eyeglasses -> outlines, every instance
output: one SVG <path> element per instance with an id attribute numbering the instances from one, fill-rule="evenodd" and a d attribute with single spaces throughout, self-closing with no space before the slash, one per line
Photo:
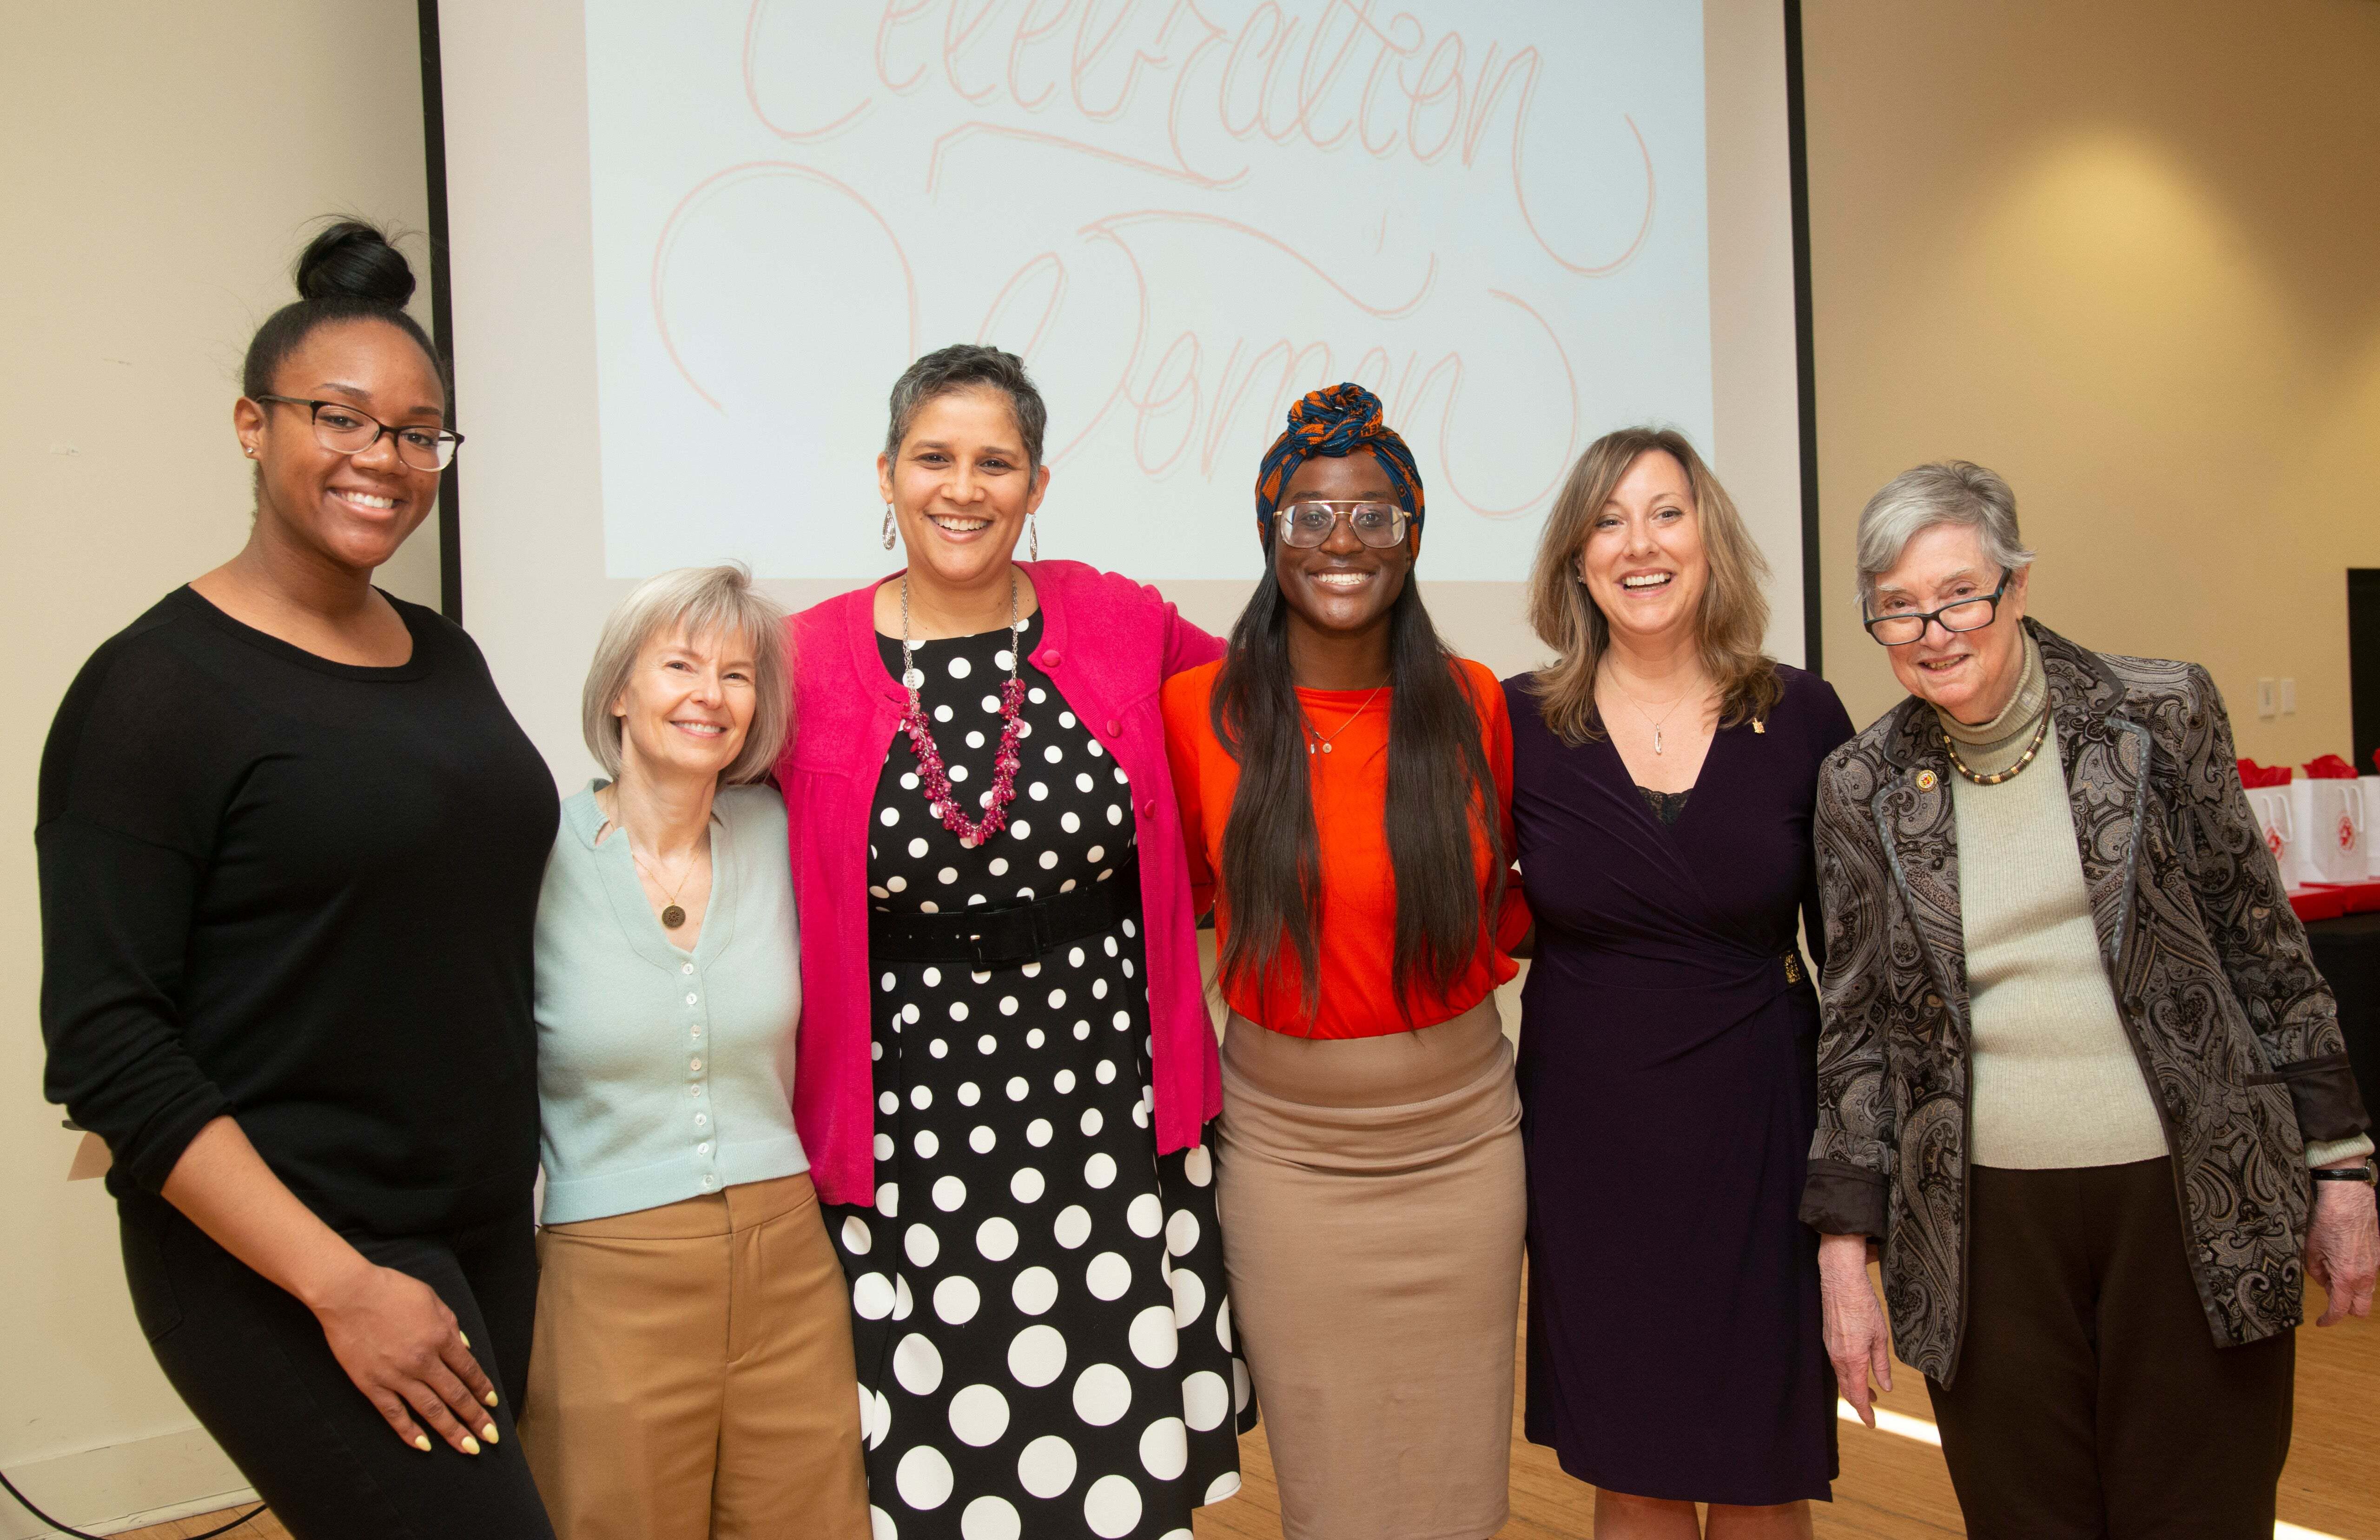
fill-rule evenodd
<path id="1" fill-rule="evenodd" d="M 309 408 L 317 442 L 325 449 L 349 455 L 365 453 L 384 435 L 395 438 L 398 458 L 407 466 L 419 470 L 444 470 L 452 462 L 464 435 L 451 430 L 417 426 L 391 427 L 344 402 L 264 394 L 253 399 Z"/>
<path id="2" fill-rule="evenodd" d="M 1294 548 L 1318 548 L 1328 542 L 1342 516 L 1361 544 L 1377 549 L 1391 548 L 1403 540 L 1406 512 L 1394 503 L 1303 501 L 1279 508 L 1274 516 L 1281 540 Z"/>
<path id="3" fill-rule="evenodd" d="M 2011 575 L 2006 568 L 1998 585 L 1990 594 L 1961 600 L 1930 612 L 1897 613 L 1879 617 L 1864 617 L 1864 626 L 1877 643 L 1890 648 L 1912 644 L 1924 637 L 1929 623 L 1938 622 L 1947 632 L 1961 633 L 1982 629 L 1994 623 L 1998 604 L 2003 597 Z"/>

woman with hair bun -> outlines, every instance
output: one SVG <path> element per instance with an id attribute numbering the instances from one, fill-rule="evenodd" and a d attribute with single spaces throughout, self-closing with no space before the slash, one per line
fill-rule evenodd
<path id="1" fill-rule="evenodd" d="M 1596 1534 L 1652 1540 L 1810 1535 L 1809 1499 L 1827 1499 L 1835 1467 L 1835 1388 L 1820 1338 L 1815 1237 L 1796 1218 L 1814 1121 L 1818 1001 L 1796 940 L 1797 922 L 1820 950 L 1812 824 L 1820 764 L 1852 730 L 1831 685 L 1765 655 L 1764 563 L 1728 495 L 1689 443 L 1675 431 L 1633 428 L 1599 438 L 1572 468 L 1544 528 L 1531 580 L 1531 620 L 1555 661 L 1505 684 L 1513 726 L 1516 848 L 1539 934 L 1524 1000 L 1519 1069 L 1531 1190 L 1525 1437 L 1554 1449 L 1565 1472 L 1597 1486 Z M 1650 1287 L 1656 1267 L 1677 1287 Z"/>
<path id="2" fill-rule="evenodd" d="M 1234 1310 L 1279 1479 L 1283 1532 L 1293 1540 L 1476 1540 L 1500 1529 L 1507 1514 L 1513 1351 L 1524 1215 L 1518 1099 L 1493 990 L 1512 976 L 1529 916 L 1508 875 L 1511 741 L 1502 695 L 1487 668 L 1453 656 L 1438 638 L 1414 578 L 1425 508 L 1413 455 L 1363 387 L 1342 382 L 1295 402 L 1256 483 L 1257 527 L 1268 569 L 1233 629 L 1226 658 L 1170 680 L 1162 699 L 1197 903 L 1213 903 L 1229 1023 L 1223 1042 L 1219 1198 Z"/>
<path id="3" fill-rule="evenodd" d="M 537 1279 L 530 1219 L 538 1125 L 531 944 L 540 883 L 557 825 L 556 791 L 543 761 L 503 704 L 479 650 L 456 625 L 374 588 L 370 577 L 430 514 L 454 448 L 442 360 L 403 308 L 414 286 L 407 261 L 371 226 L 346 221 L 316 236 L 298 263 L 298 299 L 267 319 L 249 346 L 232 427 L 256 469 L 254 526 L 239 554 L 163 600 L 98 649 L 66 693 L 42 758 L 36 832 L 43 920 L 46 1093 L 106 1142 L 135 1312 L 168 1379 L 290 1533 L 305 1540 L 552 1535 L 510 1424 L 525 1381 Z"/>

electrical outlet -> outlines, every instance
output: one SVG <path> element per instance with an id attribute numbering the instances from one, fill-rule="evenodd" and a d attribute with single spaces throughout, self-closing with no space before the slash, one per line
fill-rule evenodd
<path id="1" fill-rule="evenodd" d="M 2293 677 L 2283 677 L 2278 681 L 2279 710 L 2282 715 L 2294 714 L 2297 709 L 2296 683 Z"/>
<path id="2" fill-rule="evenodd" d="M 2277 715 L 2278 710 L 2275 678 L 2261 677 L 2257 679 L 2256 693 L 2256 707 L 2258 718 L 2270 719 Z"/>

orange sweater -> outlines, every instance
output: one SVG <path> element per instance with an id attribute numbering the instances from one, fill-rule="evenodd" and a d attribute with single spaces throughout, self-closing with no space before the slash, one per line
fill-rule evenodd
<path id="1" fill-rule="evenodd" d="M 1507 951 L 1527 933 L 1530 920 L 1516 875 L 1509 878 L 1491 930 L 1484 925 L 1475 956 L 1449 991 L 1414 999 L 1409 1013 L 1400 1011 L 1394 983 L 1396 895 L 1383 823 L 1387 793 L 1388 730 L 1393 691 L 1383 691 L 1359 715 L 1369 693 L 1299 689 L 1298 694 L 1316 732 L 1330 739 L 1332 752 L 1308 758 L 1321 856 L 1322 903 L 1318 1013 L 1307 1020 L 1294 975 L 1258 989 L 1245 982 L 1224 988 L 1231 1008 L 1257 1024 L 1295 1036 L 1344 1039 L 1382 1035 L 1449 1020 L 1476 1004 L 1518 970 Z M 1209 725 L 1209 703 L 1220 662 L 1176 673 L 1164 685 L 1162 701 L 1172 775 L 1184 822 L 1196 908 L 1214 903 L 1219 942 L 1227 936 L 1231 916 L 1218 895 L 1215 875 L 1240 770 Z M 1466 660 L 1459 664 L 1481 719 L 1505 848 L 1511 851 L 1512 737 L 1503 692 L 1488 669 Z M 1493 877 L 1484 843 L 1475 864 L 1484 903 Z"/>

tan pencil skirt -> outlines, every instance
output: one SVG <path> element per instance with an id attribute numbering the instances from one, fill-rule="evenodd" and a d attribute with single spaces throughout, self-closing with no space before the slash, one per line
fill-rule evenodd
<path id="1" fill-rule="evenodd" d="M 739 1185 L 650 1210 L 542 1228 L 538 1239 L 540 1271 L 527 1398 L 518 1426 L 524 1450 L 560 1540 L 868 1540 L 869 1533 L 847 1291 L 808 1174 Z"/>
<path id="2" fill-rule="evenodd" d="M 1359 1040 L 1290 1038 L 1233 1016 L 1223 1041 L 1223 1109 L 1218 1133 L 1219 1205 L 1232 1304 L 1278 1477 L 1284 1532 L 1290 1540 L 1480 1540 L 1505 1522 L 1525 1196 L 1513 1062 L 1492 1000 L 1431 1028 Z"/>

